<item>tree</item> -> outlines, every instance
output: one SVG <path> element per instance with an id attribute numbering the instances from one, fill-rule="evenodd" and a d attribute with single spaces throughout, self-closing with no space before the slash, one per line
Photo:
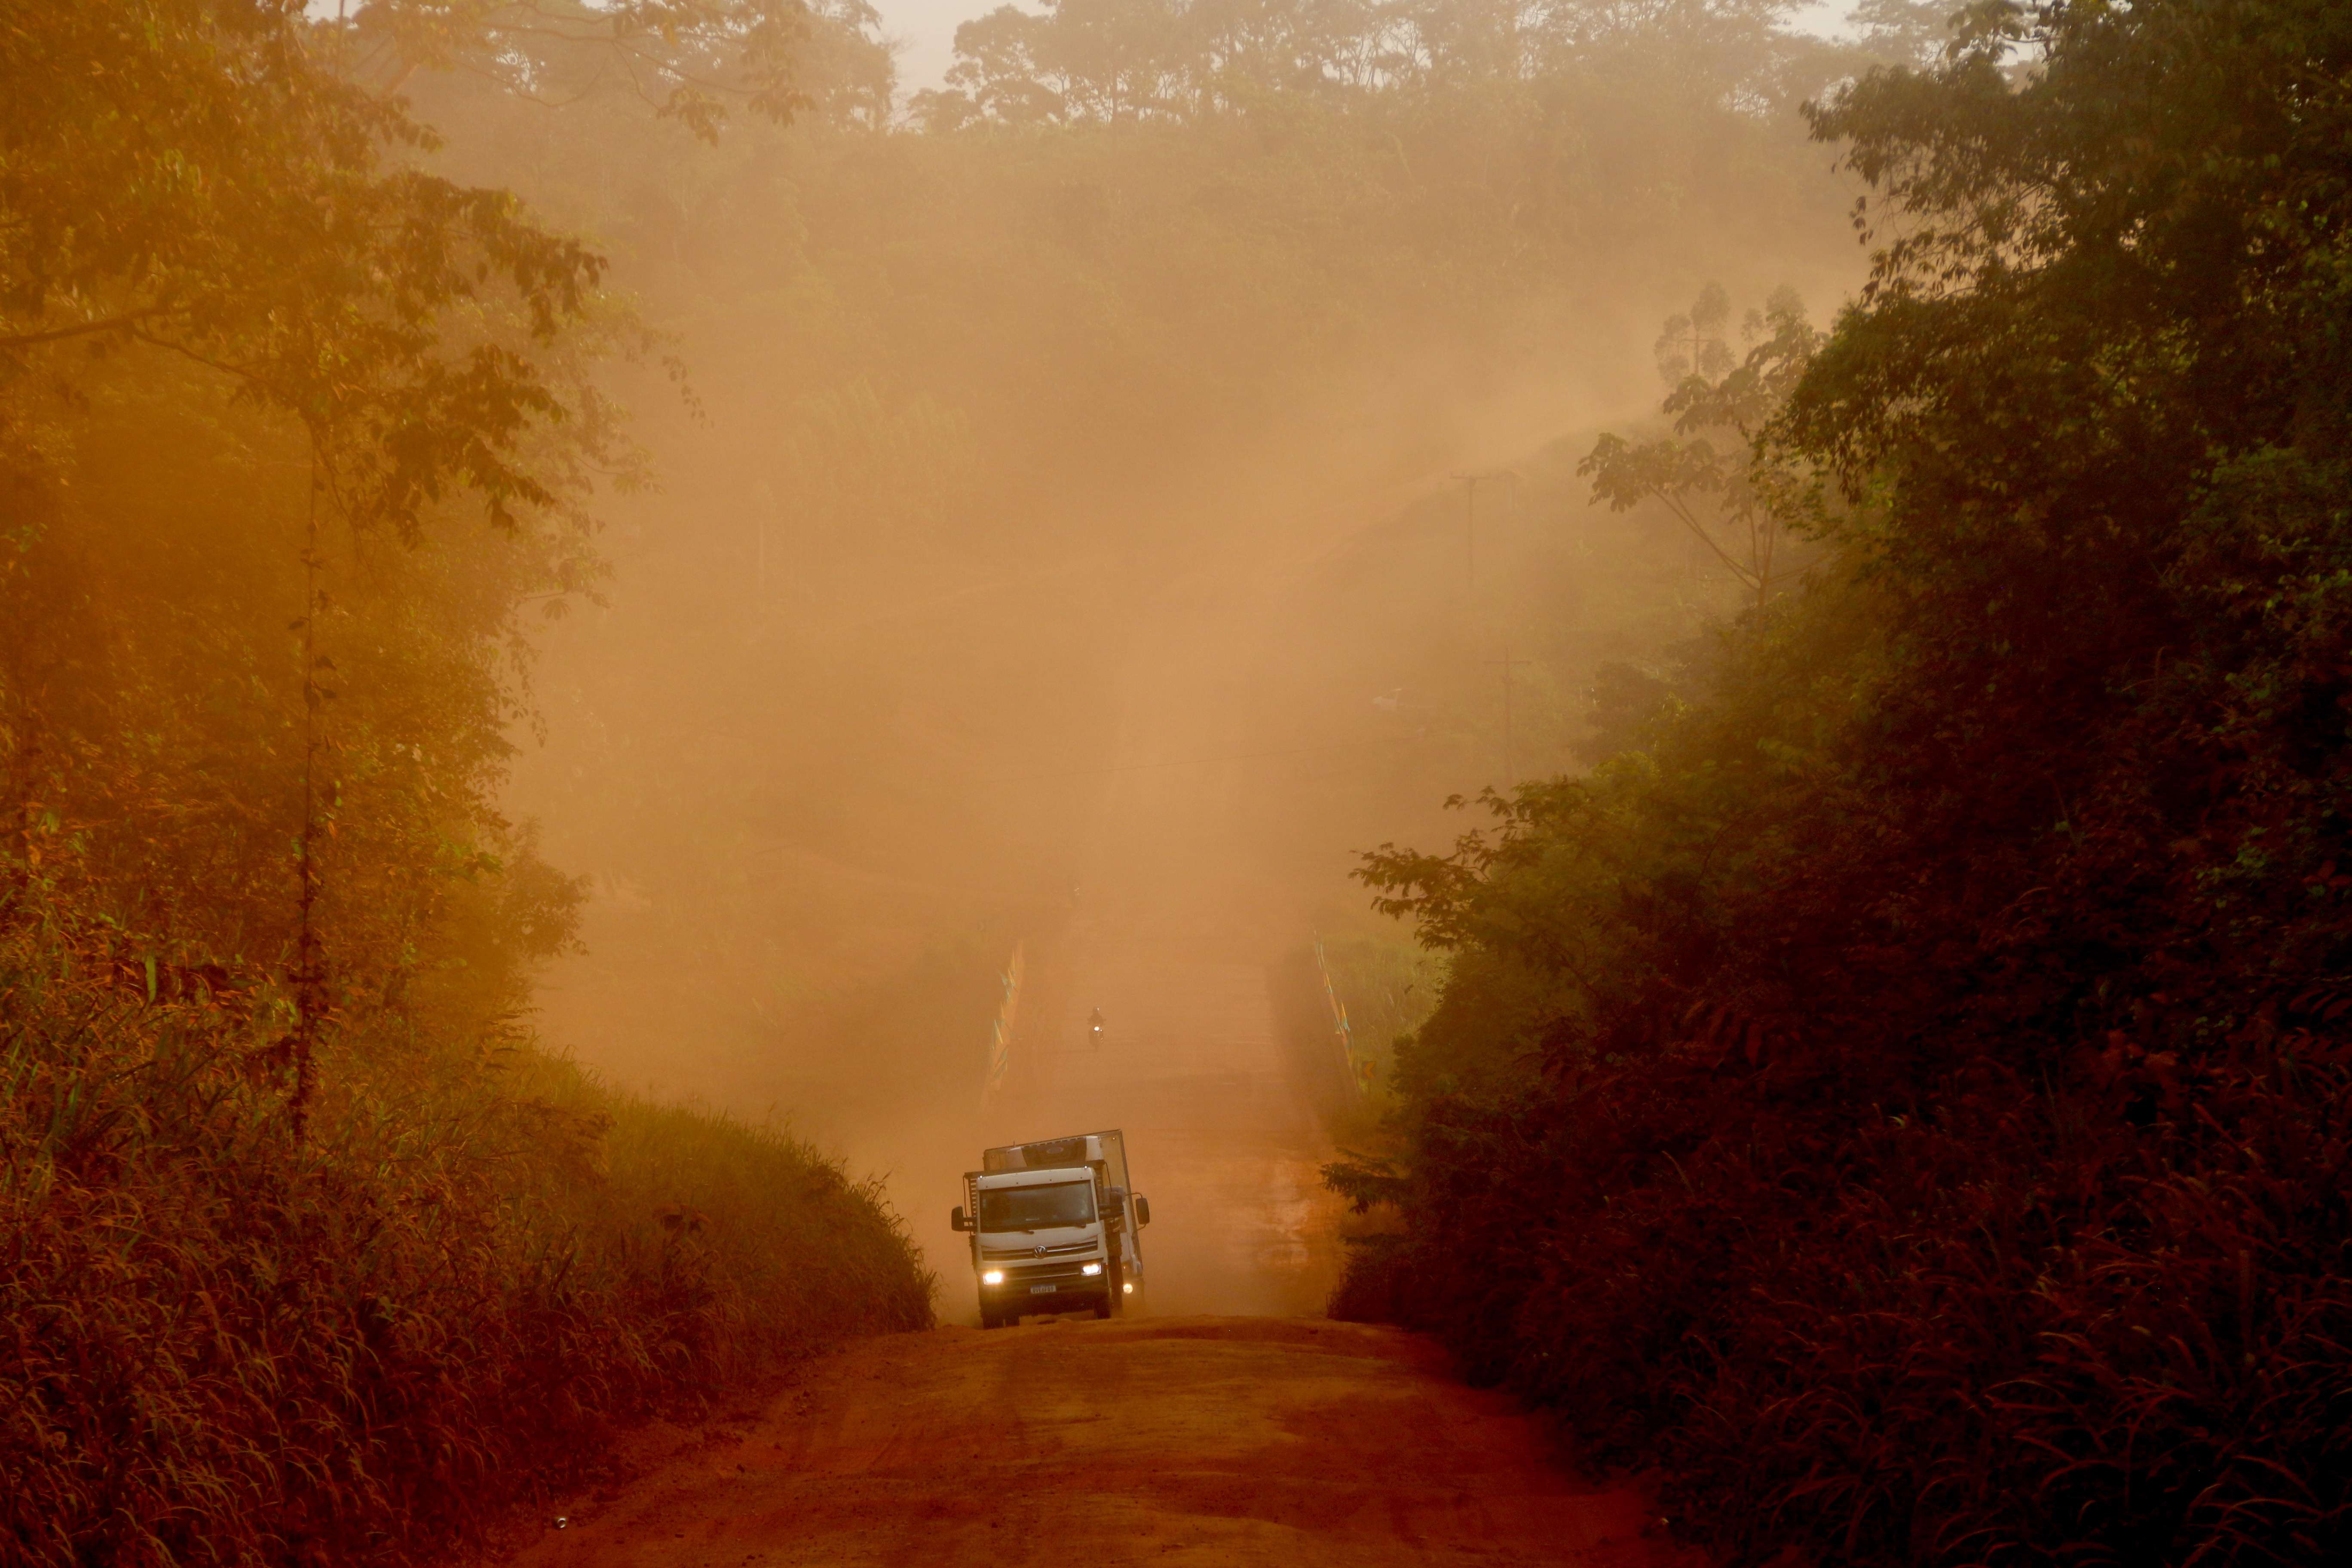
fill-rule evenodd
<path id="1" fill-rule="evenodd" d="M 1938 60 L 1952 36 L 1953 25 L 1962 11 L 1958 0 L 1864 0 L 1852 10 L 1851 20 L 1860 30 L 1864 46 L 1887 61 L 1917 68 L 1930 68 Z"/>
<path id="2" fill-rule="evenodd" d="M 1750 595 L 1759 614 L 1786 574 L 1780 556 L 1786 521 L 1780 513 L 1801 508 L 1800 486 L 1792 476 L 1757 458 L 1754 447 L 1822 341 L 1791 289 L 1777 290 L 1761 312 L 1749 311 L 1744 330 L 1751 347 L 1737 361 L 1722 335 L 1729 318 L 1728 300 L 1718 285 L 1708 284 L 1687 315 L 1670 316 L 1656 346 L 1660 372 L 1674 386 L 1662 409 L 1674 419 L 1674 436 L 1637 444 L 1613 434 L 1602 435 L 1578 470 L 1593 479 L 1593 498 L 1622 512 L 1650 500 L 1663 505 Z"/>
<path id="3" fill-rule="evenodd" d="M 959 25 L 953 41 L 958 62 L 948 70 L 949 92 L 929 90 L 917 96 L 913 107 L 935 130 L 953 130 L 973 118 L 992 120 L 1009 125 L 1029 125 L 1056 121 L 1066 110 L 1066 96 L 1050 83 L 1056 74 L 1050 60 L 1049 20 L 1006 5 Z"/>
<path id="4" fill-rule="evenodd" d="M 469 70 L 498 83 L 503 89 L 544 101 L 562 101 L 613 80 L 624 83 L 663 117 L 678 119 L 704 141 L 715 141 L 733 102 L 779 122 L 810 105 L 803 62 L 813 36 L 822 28 L 844 27 L 863 33 L 878 20 L 866 0 L 841 0 L 820 14 L 802 0 L 363 0 L 337 14 L 348 73 L 383 99 L 397 93 L 418 70 Z"/>
<path id="5" fill-rule="evenodd" d="M 1286 95 L 1440 102 L 1451 95 L 1492 93 L 1621 64 L 1628 54 L 1670 52 L 1696 100 L 1716 99 L 1710 89 L 1727 85 L 1738 99 L 1785 100 L 1790 62 L 1812 53 L 1778 31 L 1786 0 L 1722 0 L 1706 5 L 1528 4 L 1520 0 L 1384 0 L 1331 5 L 1308 0 L 1047 0 L 1042 15 L 1006 5 L 959 28 L 948 92 L 918 95 L 917 112 L 941 130 L 980 120 L 1028 124 L 1048 117 L 1105 123 L 1149 119 L 1187 121 L 1263 109 Z"/>
<path id="6" fill-rule="evenodd" d="M 2333 1561 L 2352 1552 L 2352 1467 L 2346 1462 L 2352 1119 L 2352 468 L 2351 13 L 2319 0 L 1977 5 L 1931 68 L 1874 71 L 1812 113 L 1866 184 L 1872 281 L 1824 341 L 1718 383 L 1686 381 L 1681 413 L 1753 432 L 1748 471 L 1835 487 L 1806 521 L 1833 554 L 1809 591 L 1728 635 L 1633 755 L 1498 805 L 1498 829 L 1442 856 L 1370 855 L 1364 879 L 1456 957 L 1446 995 L 1402 1065 L 1412 1149 L 1396 1183 L 1409 1233 L 1381 1268 L 1405 1318 L 1445 1329 L 1467 1364 L 1555 1403 L 1590 1441 L 1675 1475 L 1667 1495 L 1731 1552 L 1864 1563 Z M 1597 451 L 1595 468 L 1624 495 L 1727 477 L 1675 441 Z"/>
<path id="7" fill-rule="evenodd" d="M 320 1023 L 342 996 L 401 989 L 426 887 L 495 872 L 498 854 L 452 855 L 452 844 L 501 840 L 481 746 L 513 714 L 488 671 L 502 621 L 526 595 L 559 602 L 595 575 L 580 500 L 592 472 L 627 480 L 637 465 L 586 364 L 620 320 L 598 296 L 604 263 L 583 243 L 539 226 L 509 192 L 449 181 L 419 166 L 439 143 L 394 91 L 417 68 L 479 68 L 510 92 L 620 69 L 667 113 L 711 136 L 730 98 L 775 119 L 792 112 L 791 47 L 809 33 L 807 13 L 781 0 L 640 0 L 611 6 L 382 0 L 321 23 L 298 0 L 126 0 L 20 10 L 0 30 L 0 458 L 15 505 L 0 578 L 13 612 L 0 679 L 0 730 L 19 828 L 11 881 L 28 889 L 37 850 L 20 824 L 66 806 L 107 830 L 83 833 L 81 910 L 205 966 L 232 959 L 277 966 L 292 1010 L 279 1049 L 298 1132 L 309 1108 Z M 261 622 L 215 605 L 202 646 L 229 668 L 265 669 L 289 620 L 299 646 L 294 723 L 229 737 L 135 715 L 80 658 L 91 645 L 150 681 L 154 704 L 268 702 L 268 682 L 249 675 L 241 695 L 204 688 L 221 674 L 75 582 L 102 578 L 71 537 L 44 540 L 46 519 L 67 518 L 88 538 L 112 523 L 61 485 L 84 448 L 121 440 L 126 409 L 154 425 L 136 471 L 196 473 L 247 498 L 243 516 L 189 564 L 240 560 Z M 506 554 L 481 573 L 489 609 L 436 624 L 437 602 L 388 607 L 389 567 L 362 586 L 351 558 L 381 538 L 415 552 L 462 499 L 483 509 Z M 446 703 L 386 685 L 383 669 L 436 640 Z M 139 500 L 152 549 L 206 510 L 150 494 Z M 291 895 L 275 914 L 256 907 L 291 840 Z M 299 587 L 281 599 L 256 541 L 291 556 Z M 186 606 L 124 583 L 126 599 L 171 626 Z M 200 845 L 215 859 L 187 886 L 175 859 Z M 211 825 L 139 837 L 158 815 Z M 377 613 L 372 638 L 373 670 L 352 646 Z M 321 884 L 329 862 L 354 886 L 340 895 Z M 341 942 L 339 978 L 327 973 L 328 929 Z"/>
<path id="8" fill-rule="evenodd" d="M 303 424 L 316 444 L 321 482 L 353 520 L 404 531 L 454 487 L 474 492 L 499 523 L 555 497 L 520 455 L 531 427 L 569 419 L 592 438 L 604 429 L 583 388 L 560 389 L 531 353 L 586 316 L 604 265 L 585 246 L 535 226 L 505 192 L 460 186 L 404 165 L 398 155 L 431 148 L 431 133 L 341 77 L 295 0 L 131 0 L 124 5 L 44 7 L 0 37 L 0 134 L 8 149 L 0 214 L 10 241 L 0 256 L 0 377 L 21 395 L 34 374 L 67 375 L 129 342 L 145 345 L 213 369 Z M 105 59 L 104 71 L 57 71 L 53 60 Z"/>

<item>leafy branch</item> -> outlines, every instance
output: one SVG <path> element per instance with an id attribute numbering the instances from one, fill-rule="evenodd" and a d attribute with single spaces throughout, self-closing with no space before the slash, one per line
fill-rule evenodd
<path id="1" fill-rule="evenodd" d="M 1729 312 L 1720 287 L 1709 284 L 1689 315 L 1670 318 L 1657 345 L 1661 371 L 1675 383 L 1661 409 L 1673 419 L 1672 435 L 1642 443 L 1604 433 L 1578 468 L 1593 480 L 1593 498 L 1622 512 L 1648 500 L 1661 504 L 1748 591 L 1759 612 L 1769 602 L 1780 575 L 1779 558 L 1782 523 L 1773 502 L 1787 488 L 1757 455 L 1759 437 L 1795 385 L 1822 341 L 1791 289 L 1777 290 L 1761 312 L 1750 312 L 1744 330 L 1751 346 L 1736 361 L 1720 333 Z"/>

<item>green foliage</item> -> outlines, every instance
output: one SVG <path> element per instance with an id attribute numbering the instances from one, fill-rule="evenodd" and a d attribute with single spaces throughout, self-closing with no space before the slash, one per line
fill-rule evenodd
<path id="1" fill-rule="evenodd" d="M 305 825 L 305 689 L 301 631 L 324 659 L 322 747 L 312 759 L 319 926 L 333 960 L 335 1009 L 454 1012 L 469 1028 L 522 1005 L 530 964 L 564 947 L 578 889 L 547 873 L 494 808 L 512 724 L 522 717 L 516 611 L 523 600 L 594 580 L 584 534 L 562 517 L 496 531 L 453 529 L 405 546 L 361 533 L 315 557 L 325 602 L 305 618 L 305 468 L 299 437 L 231 403 L 199 374 L 149 361 L 143 375 L 97 381 L 44 528 L 0 577 L 0 612 L 8 625 L 0 705 L 16 800 L 10 870 L 119 931 L 126 953 L 181 969 L 216 966 L 270 973 L 293 962 L 298 918 L 289 851 Z"/>
<path id="2" fill-rule="evenodd" d="M 1593 498 L 1622 512 L 1649 500 L 1660 503 L 1752 596 L 1759 612 L 1769 603 L 1776 584 L 1797 574 L 1781 557 L 1782 535 L 1790 521 L 1802 521 L 1800 477 L 1752 455 L 1754 444 L 1809 365 L 1822 341 L 1794 291 L 1784 287 L 1744 323 L 1748 352 L 1736 361 L 1722 335 L 1729 306 L 1719 286 L 1709 283 L 1688 315 L 1670 316 L 1657 345 L 1660 371 L 1674 387 L 1662 410 L 1673 418 L 1674 435 L 1637 444 L 1613 434 L 1601 437 L 1578 470 L 1592 479 Z"/>
<path id="3" fill-rule="evenodd" d="M 526 1050 L 482 1056 L 396 1032 L 389 1020 L 335 1037 L 309 1140 L 290 1142 L 276 1092 L 252 1068 L 266 1037 L 268 1002 L 195 977 L 167 997 L 85 935 L 28 921 L 21 903 L 0 938 L 0 1312 L 12 1328 L 0 1352 L 0 1552 L 25 1563 L 243 1563 L 421 1557 L 594 1458 L 614 1423 L 726 1388 L 839 1336 L 928 1324 L 929 1281 L 878 1198 L 799 1143 L 706 1115 L 632 1102 Z"/>
<path id="4" fill-rule="evenodd" d="M 1428 952 L 1389 935 L 1330 937 L 1322 942 L 1324 961 L 1336 994 L 1347 1011 L 1355 1049 L 1361 1059 L 1373 1063 L 1375 1089 L 1386 1094 L 1392 1087 L 1399 1046 L 1425 1020 L 1435 1005 L 1444 981 L 1444 967 Z"/>
<path id="5" fill-rule="evenodd" d="M 1771 0 L 1687 6 L 1487 4 L 1485 0 L 1346 5 L 1065 0 L 1035 15 L 1007 5 L 961 26 L 948 89 L 914 94 L 910 110 L 928 131 L 1004 141 L 998 158 L 1026 156 L 1048 131 L 1189 130 L 1217 149 L 1225 172 L 1276 158 L 1297 166 L 1298 188 L 1264 218 L 1314 214 L 1347 199 L 1360 231 L 1422 230 L 1487 262 L 1540 263 L 1568 253 L 1643 247 L 1710 228 L 1765 255 L 1777 247 L 1758 216 L 1780 216 L 1769 189 L 1790 181 L 1779 138 L 1802 97 L 1857 67 L 1859 56 L 1777 27 L 1788 7 Z M 1451 292 L 1434 271 L 1422 281 L 1425 299 Z M 1234 155 L 1254 142 L 1261 159 Z"/>
<path id="6" fill-rule="evenodd" d="M 1832 552 L 1812 584 L 1727 633 L 1591 777 L 1520 789 L 1449 855 L 1383 851 L 1364 870 L 1384 902 L 1454 955 L 1448 994 L 1409 1054 L 1411 1156 L 1398 1171 L 1339 1173 L 1361 1194 L 1400 1200 L 1409 1234 L 1361 1265 L 1348 1299 L 1445 1331 L 1481 1374 L 1515 1381 L 1608 1454 L 1667 1468 L 1681 1516 L 1744 1559 L 1793 1546 L 1828 1562 L 2327 1562 L 2352 1551 L 2352 1185 L 2351 1016 L 2352 443 L 2345 341 L 2352 23 L 2316 0 L 2229 3 L 1979 8 L 1933 69 L 1870 75 L 1815 112 L 1874 189 L 1864 219 L 1892 230 L 1864 291 L 1766 422 L 1754 458 L 1832 481 L 1835 505 L 1799 514 Z"/>
<path id="7" fill-rule="evenodd" d="M 1803 52 L 1775 29 L 1790 7 L 1780 0 L 1730 0 L 1701 6 L 1622 6 L 1486 0 L 1406 0 L 1337 6 L 1271 0 L 1047 0 L 1042 15 L 1007 5 L 958 27 L 948 89 L 916 94 L 912 109 L 935 130 L 990 122 L 1007 126 L 1198 119 L 1236 111 L 1263 111 L 1291 100 L 1355 101 L 1386 96 L 1463 111 L 1467 100 L 1507 81 L 1540 81 L 1583 69 L 1658 62 L 1661 55 L 1704 79 L 1737 77 L 1747 92 L 1768 98 L 1786 91 L 1783 74 Z"/>
<path id="8" fill-rule="evenodd" d="M 0 30 L 0 206 L 10 239 L 0 254 L 0 303 L 12 320 L 0 337 L 0 394 L 40 376 L 72 380 L 91 356 L 60 353 L 137 342 L 213 369 L 308 427 L 330 489 L 354 520 L 404 530 L 454 486 L 478 496 L 499 523 L 556 498 L 523 452 L 532 430 L 568 417 L 585 391 L 566 392 L 530 354 L 586 312 L 603 265 L 584 246 L 534 226 L 508 193 L 436 179 L 402 158 L 434 142 L 395 103 L 373 99 L 334 72 L 292 0 L 135 0 L 134 5 L 45 7 Z M 104 69 L 58 69 L 58 61 L 103 61 Z"/>
<path id="9" fill-rule="evenodd" d="M 664 0 L 602 8 L 389 0 L 339 29 L 278 0 L 131 0 L 11 10 L 0 25 L 0 1559 L 47 1563 L 399 1560 L 421 1556 L 591 1459 L 614 1424 L 745 1379 L 841 1335 L 928 1323 L 929 1281 L 877 1194 L 780 1135 L 626 1100 L 532 1050 L 524 1021 L 536 967 L 572 946 L 583 890 L 498 811 L 514 729 L 531 723 L 526 614 L 595 594 L 589 483 L 640 474 L 589 363 L 632 334 L 597 291 L 604 263 L 584 244 L 540 226 L 510 193 L 431 174 L 437 143 L 392 92 L 415 64 L 518 63 L 512 30 L 536 18 L 565 49 L 726 68 L 716 85 L 682 74 L 656 107 L 707 133 L 722 99 L 782 112 L 782 56 L 805 14 L 765 0 Z"/>
<path id="10" fill-rule="evenodd" d="M 319 29 L 334 39 L 352 76 L 388 96 L 422 70 L 467 69 L 535 102 L 562 102 L 616 78 L 662 119 L 677 121 L 700 141 L 715 143 L 734 103 L 769 121 L 784 121 L 847 85 L 871 91 L 877 67 L 887 89 L 887 57 L 862 36 L 877 18 L 863 0 L 814 7 L 799 0 L 363 0 L 349 7 L 346 31 Z M 845 53 L 863 54 L 862 70 L 844 70 Z M 841 49 L 846 33 L 863 48 Z"/>

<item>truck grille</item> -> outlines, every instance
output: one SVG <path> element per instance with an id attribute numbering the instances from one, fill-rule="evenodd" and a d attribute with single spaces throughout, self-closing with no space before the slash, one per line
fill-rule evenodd
<path id="1" fill-rule="evenodd" d="M 982 1247 L 982 1256 L 984 1259 L 1014 1262 L 1044 1257 L 1047 1258 L 1096 1251 L 1097 1243 L 1089 1240 L 1039 1248 L 1034 1247 L 1022 1247 L 1004 1248 Z"/>

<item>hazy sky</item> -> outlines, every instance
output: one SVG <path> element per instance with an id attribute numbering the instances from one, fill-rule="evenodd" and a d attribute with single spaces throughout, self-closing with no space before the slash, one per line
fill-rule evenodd
<path id="1" fill-rule="evenodd" d="M 898 58 L 901 91 L 909 92 L 939 85 L 951 59 L 952 36 L 957 24 L 993 9 L 1002 0 L 878 0 L 886 35 L 905 44 Z"/>

